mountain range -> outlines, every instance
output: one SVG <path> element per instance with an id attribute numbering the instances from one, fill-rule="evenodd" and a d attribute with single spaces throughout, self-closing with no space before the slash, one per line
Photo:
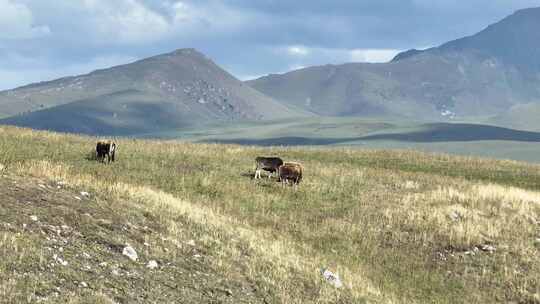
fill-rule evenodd
<path id="1" fill-rule="evenodd" d="M 540 130 L 540 123 L 534 113 L 540 112 L 540 30 L 540 7 L 518 11 L 474 35 L 456 40 L 425 50 L 410 50 L 399 54 L 389 63 L 351 63 L 310 67 L 281 74 L 273 74 L 243 83 L 225 71 L 204 55 L 193 49 L 183 49 L 128 64 L 92 72 L 88 74 L 33 84 L 0 93 L 0 123 L 60 131 L 91 134 L 136 135 L 171 130 L 211 123 L 274 120 L 319 116 L 335 116 L 384 117 L 441 122 L 456 121 L 479 122 L 531 130 Z"/>
<path id="2" fill-rule="evenodd" d="M 342 116 L 375 116 L 388 115 L 412 118 L 420 117 L 433 120 L 448 120 L 457 118 L 501 115 L 516 105 L 540 102 L 540 31 L 540 7 L 517 11 L 512 15 L 474 35 L 446 43 L 440 46 L 424 50 L 411 50 L 398 54 L 391 62 L 378 64 L 356 63 L 310 67 L 278 75 L 271 75 L 248 82 L 252 87 L 274 98 L 321 115 Z"/>
<path id="3" fill-rule="evenodd" d="M 242 120 L 262 120 L 277 119 L 302 115 L 301 111 L 295 111 L 246 85 L 222 69 L 204 55 L 193 49 L 181 49 L 174 52 L 141 60 L 133 63 L 96 71 L 88 74 L 29 85 L 12 90 L 0 92 L 0 117 L 4 117 L 2 123 L 52 130 L 78 133 L 128 135 L 167 130 L 211 122 Z"/>

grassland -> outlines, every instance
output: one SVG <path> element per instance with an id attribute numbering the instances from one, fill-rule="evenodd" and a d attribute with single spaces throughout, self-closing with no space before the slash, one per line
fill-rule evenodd
<path id="1" fill-rule="evenodd" d="M 37 183 L 52 191 L 60 180 L 68 184 L 59 195 L 67 197 L 84 190 L 92 193 L 90 201 L 59 204 L 65 212 L 60 212 L 46 201 L 24 207 L 3 199 L 0 221 L 19 227 L 32 212 L 48 225 L 73 227 L 93 237 L 75 238 L 74 247 L 66 246 L 70 257 L 81 248 L 129 273 L 137 272 L 143 283 L 130 283 L 129 276 L 110 278 L 104 274 L 82 277 L 91 288 L 77 288 L 83 274 L 69 267 L 79 267 L 74 261 L 59 273 L 45 269 L 50 258 L 43 248 L 48 247 L 45 235 L 1 227 L 0 294 L 2 298 L 33 301 L 48 295 L 48 301 L 95 302 L 160 302 L 177 300 L 182 296 L 185 302 L 206 302 L 317 303 L 540 303 L 540 166 L 511 161 L 503 161 L 407 151 L 394 151 L 342 148 L 277 148 L 130 139 L 119 140 L 118 162 L 110 165 L 97 164 L 90 156 L 96 139 L 4 127 L 0 131 L 0 163 L 5 166 L 2 184 L 17 182 L 31 193 Z M 298 190 L 282 187 L 273 180 L 252 181 L 253 159 L 259 155 L 274 155 L 304 163 L 306 176 Z M 177 271 L 163 269 L 153 277 L 142 264 L 126 264 L 114 251 L 115 246 L 126 242 L 142 249 L 145 242 L 153 244 L 141 253 L 142 261 L 152 258 L 177 266 Z M 195 270 L 210 276 L 208 280 L 182 280 L 182 274 L 193 265 L 185 260 L 194 252 L 184 245 L 193 239 L 204 257 Z M 324 266 L 340 274 L 345 286 L 337 290 L 322 279 L 319 272 Z M 205 296 L 209 290 L 230 290 L 233 298 Z M 165 277 L 176 283 L 167 293 L 158 291 Z M 151 227 L 155 233 L 147 235 L 140 229 L 121 229 L 129 223 L 136 227 Z M 0 185 L 0 189 L 18 201 L 17 194 Z M 139 298 L 140 294 L 154 296 L 171 294 L 169 298 Z M 82 220 L 84 212 L 95 212 L 93 219 Z M 59 299 L 51 296 L 63 281 Z M 38 231 L 37 223 L 31 223 L 29 230 Z"/>
<path id="2" fill-rule="evenodd" d="M 142 134 L 138 137 L 145 138 L 180 139 L 195 142 L 208 142 L 249 145 L 270 146 L 282 145 L 289 146 L 342 146 L 373 149 L 411 149 L 429 152 L 439 152 L 457 155 L 487 157 L 540 163 L 540 133 L 536 132 L 502 128 L 492 125 L 473 123 L 479 121 L 487 121 L 487 117 L 471 117 L 459 122 L 447 123 L 436 123 L 425 121 L 410 121 L 397 118 L 381 117 L 368 118 L 352 117 L 314 117 L 310 118 L 292 119 L 262 122 L 253 122 L 205 125 L 172 131 Z"/>

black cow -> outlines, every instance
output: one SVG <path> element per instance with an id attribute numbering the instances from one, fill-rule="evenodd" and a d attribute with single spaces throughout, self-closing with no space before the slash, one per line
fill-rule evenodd
<path id="1" fill-rule="evenodd" d="M 107 161 L 110 163 L 115 161 L 116 143 L 112 141 L 98 141 L 96 147 L 96 152 L 97 160 L 103 162 L 105 161 L 105 157 L 107 157 Z"/>
<path id="2" fill-rule="evenodd" d="M 275 157 L 257 157 L 255 160 L 256 164 L 255 173 L 255 179 L 260 178 L 261 178 L 261 171 L 264 170 L 270 172 L 270 173 L 267 178 L 271 178 L 272 173 L 277 172 L 278 168 L 282 165 L 283 165 L 283 161 L 281 158 Z"/>

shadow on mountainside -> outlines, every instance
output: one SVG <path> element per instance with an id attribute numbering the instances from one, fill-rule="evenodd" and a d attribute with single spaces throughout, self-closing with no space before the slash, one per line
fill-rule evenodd
<path id="1" fill-rule="evenodd" d="M 523 131 L 493 126 L 473 124 L 460 124 L 438 123 L 432 124 L 424 124 L 422 130 L 405 133 L 389 133 L 366 136 L 358 139 L 361 140 L 391 140 L 413 142 L 448 142 L 471 141 L 496 140 L 516 141 L 527 142 L 540 142 L 540 133 L 537 132 Z"/>
<path id="2" fill-rule="evenodd" d="M 422 125 L 417 131 L 396 133 L 384 133 L 365 136 L 361 137 L 333 138 L 285 137 L 268 138 L 262 139 L 239 138 L 231 139 L 212 139 L 201 141 L 202 142 L 263 146 L 271 146 L 278 145 L 289 146 L 320 145 L 346 144 L 348 143 L 366 141 L 397 141 L 422 143 L 484 141 L 493 140 L 527 142 L 540 142 L 540 132 L 523 131 L 486 125 L 469 124 L 434 123 Z"/>

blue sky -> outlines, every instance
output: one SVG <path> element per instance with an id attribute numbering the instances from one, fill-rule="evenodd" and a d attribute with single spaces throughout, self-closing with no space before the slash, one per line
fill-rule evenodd
<path id="1" fill-rule="evenodd" d="M 540 6 L 540 0 L 294 0 L 91 0 L 0 0 L 0 89 L 6 89 L 34 82 L 83 73 L 186 47 L 196 47 L 238 78 L 247 79 L 271 73 L 279 73 L 306 66 L 333 63 L 356 62 L 380 62 L 389 60 L 400 50 L 429 47 L 476 32 L 521 8 Z"/>

